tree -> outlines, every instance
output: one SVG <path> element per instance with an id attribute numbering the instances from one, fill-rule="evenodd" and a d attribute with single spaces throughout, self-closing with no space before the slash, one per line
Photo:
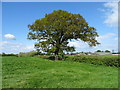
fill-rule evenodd
<path id="1" fill-rule="evenodd" d="M 6 56 L 6 55 L 3 51 L 2 56 Z"/>
<path id="2" fill-rule="evenodd" d="M 68 54 L 69 51 L 71 53 L 75 51 L 75 47 L 72 47 L 68 46 L 66 50 Z"/>
<path id="3" fill-rule="evenodd" d="M 96 52 L 103 52 L 101 50 L 97 50 Z"/>
<path id="4" fill-rule="evenodd" d="M 110 53 L 110 51 L 109 50 L 105 50 L 105 52 Z"/>
<path id="5" fill-rule="evenodd" d="M 38 48 L 44 52 L 46 52 L 53 53 L 55 56 L 55 60 L 58 60 L 58 55 L 65 52 L 66 51 L 68 51 L 68 47 L 69 48 L 73 49 L 75 47 L 72 47 L 68 46 L 68 40 L 72 40 L 73 39 L 77 40 L 81 40 L 88 43 L 91 46 L 97 46 L 95 45 L 100 44 L 96 39 L 97 36 L 98 38 L 98 33 L 97 33 L 95 28 L 94 27 L 90 27 L 83 17 L 79 14 L 73 14 L 66 11 L 60 10 L 54 10 L 52 13 L 48 14 L 45 15 L 45 17 L 37 20 L 31 25 L 28 25 L 28 26 L 30 30 L 28 34 L 28 39 L 32 40 L 36 40 L 38 41 L 35 45 L 36 48 Z"/>

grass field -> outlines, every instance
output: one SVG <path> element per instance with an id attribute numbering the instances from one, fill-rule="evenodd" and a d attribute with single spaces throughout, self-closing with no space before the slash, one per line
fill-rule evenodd
<path id="1" fill-rule="evenodd" d="M 2 64 L 3 73 L 2 76 L 2 87 L 5 88 L 117 88 L 118 86 L 118 68 L 114 67 L 110 67 L 101 65 L 95 65 L 84 63 L 75 62 L 67 61 L 53 61 L 36 57 L 3 57 Z"/>

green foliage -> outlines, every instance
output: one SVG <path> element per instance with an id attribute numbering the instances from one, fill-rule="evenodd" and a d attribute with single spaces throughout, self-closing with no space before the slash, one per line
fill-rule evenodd
<path id="1" fill-rule="evenodd" d="M 18 56 L 18 54 L 14 54 L 12 53 L 10 54 L 2 53 L 1 56 Z"/>
<path id="2" fill-rule="evenodd" d="M 102 55 L 88 55 L 90 56 L 84 55 L 75 55 L 73 56 L 69 56 L 66 60 L 70 61 L 68 60 L 72 61 L 81 62 L 93 64 L 98 65 L 104 65 L 111 66 L 120 67 L 119 63 L 118 63 L 120 60 L 118 57 L 119 56 Z"/>
<path id="3" fill-rule="evenodd" d="M 111 51 L 107 50 L 104 52 L 111 53 L 109 52 Z"/>
<path id="4" fill-rule="evenodd" d="M 44 51 L 42 52 L 46 52 L 54 54 L 57 56 L 60 54 L 65 52 L 65 51 L 69 52 L 69 51 L 71 52 L 75 50 L 74 47 L 72 47 L 68 46 L 68 40 L 72 40 L 73 39 L 77 40 L 81 40 L 88 43 L 91 46 L 97 46 L 95 45 L 100 44 L 96 39 L 97 36 L 98 38 L 98 33 L 97 33 L 95 28 L 94 27 L 90 27 L 83 17 L 79 14 L 73 14 L 66 11 L 60 10 L 56 10 L 58 11 L 53 11 L 52 13 L 48 14 L 46 14 L 44 18 L 36 20 L 32 25 L 28 25 L 28 26 L 30 30 L 28 34 L 28 39 L 32 40 L 36 40 L 39 42 L 35 44 L 35 48 Z"/>
<path id="5" fill-rule="evenodd" d="M 2 62 L 2 88 L 12 88 L 10 89 L 17 88 L 29 88 L 51 88 L 51 90 L 53 90 L 53 88 L 89 88 L 118 88 L 118 68 L 114 67 L 110 67 L 104 66 L 95 65 L 84 63 L 75 62 L 67 61 L 51 61 L 49 60 L 36 57 L 15 57 L 11 56 L 13 57 L 3 57 Z"/>
<path id="6" fill-rule="evenodd" d="M 36 55 L 47 55 L 44 53 L 39 53 Z"/>
<path id="7" fill-rule="evenodd" d="M 103 52 L 101 50 L 97 50 L 96 52 Z"/>
<path id="8" fill-rule="evenodd" d="M 34 56 L 38 54 L 36 51 L 31 51 L 29 52 L 25 52 L 27 53 L 21 52 L 17 55 L 20 57 L 29 57 L 30 55 L 30 57 Z"/>
<path id="9" fill-rule="evenodd" d="M 95 51 L 98 52 L 103 52 L 110 53 L 110 51 L 108 50 L 103 51 L 99 50 Z"/>

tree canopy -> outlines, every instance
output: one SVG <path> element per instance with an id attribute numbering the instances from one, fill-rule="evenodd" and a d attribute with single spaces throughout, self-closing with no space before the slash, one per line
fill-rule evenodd
<path id="1" fill-rule="evenodd" d="M 106 50 L 105 51 L 105 52 L 110 53 L 112 51 Z"/>
<path id="2" fill-rule="evenodd" d="M 45 17 L 37 20 L 31 25 L 28 25 L 28 26 L 30 30 L 28 34 L 28 39 L 32 40 L 36 40 L 39 41 L 35 44 L 35 48 L 44 51 L 42 52 L 46 52 L 50 53 L 55 54 L 56 58 L 54 59 L 58 59 L 58 55 L 65 52 L 66 51 L 74 51 L 74 47 L 68 46 L 68 40 L 72 40 L 73 39 L 77 40 L 81 40 L 88 43 L 90 47 L 91 46 L 95 46 L 100 43 L 95 38 L 99 36 L 94 27 L 90 27 L 84 18 L 79 14 L 73 14 L 66 11 L 60 10 L 54 10 L 52 13 L 48 14 L 45 15 Z"/>
<path id="3" fill-rule="evenodd" d="M 103 52 L 101 50 L 97 50 L 96 52 Z"/>

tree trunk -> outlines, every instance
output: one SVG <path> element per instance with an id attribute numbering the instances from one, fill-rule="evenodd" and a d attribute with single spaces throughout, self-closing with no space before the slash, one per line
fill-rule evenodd
<path id="1" fill-rule="evenodd" d="M 59 59 L 58 55 L 59 49 L 56 49 L 55 56 L 55 60 L 58 60 Z"/>
<path id="2" fill-rule="evenodd" d="M 58 60 L 58 55 L 55 55 L 55 60 Z"/>
<path id="3" fill-rule="evenodd" d="M 57 44 L 55 52 L 55 60 L 59 60 L 59 55 L 58 57 L 59 53 L 59 48 L 60 50 L 59 44 Z"/>

